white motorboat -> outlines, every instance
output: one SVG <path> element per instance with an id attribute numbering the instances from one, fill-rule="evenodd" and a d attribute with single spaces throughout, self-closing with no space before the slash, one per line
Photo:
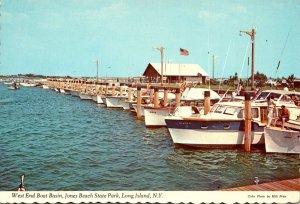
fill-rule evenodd
<path id="1" fill-rule="evenodd" d="M 97 95 L 97 104 L 103 104 L 104 103 L 101 97 L 101 95 Z"/>
<path id="2" fill-rule="evenodd" d="M 166 126 L 165 118 L 170 116 L 174 116 L 179 117 L 177 116 L 185 117 L 189 117 L 193 115 L 194 114 L 199 114 L 200 109 L 196 107 L 188 106 L 180 106 L 175 109 L 175 107 L 164 107 L 156 108 L 149 106 L 144 106 L 145 126 L 148 127 L 162 127 Z"/>
<path id="3" fill-rule="evenodd" d="M 84 93 L 80 92 L 79 95 L 80 99 L 85 100 L 92 100 L 92 96 L 90 94 L 86 93 Z"/>
<path id="4" fill-rule="evenodd" d="M 34 87 L 37 85 L 35 83 L 31 83 L 23 82 L 19 84 L 25 87 Z"/>
<path id="5" fill-rule="evenodd" d="M 270 127 L 272 128 L 265 128 L 264 132 L 265 142 L 265 148 L 266 152 L 271 153 L 281 153 L 296 154 L 300 154 L 300 131 L 291 130 L 278 128 Z"/>
<path id="6" fill-rule="evenodd" d="M 100 97 L 104 105 L 105 104 L 106 106 L 106 96 L 105 95 L 101 95 Z"/>
<path id="7" fill-rule="evenodd" d="M 13 83 L 7 86 L 9 87 L 6 87 L 10 90 L 19 90 L 20 88 L 17 83 Z"/>
<path id="8" fill-rule="evenodd" d="M 71 96 L 75 96 L 79 97 L 79 91 L 75 90 L 70 90 L 70 92 Z"/>
<path id="9" fill-rule="evenodd" d="M 219 147 L 228 147 L 241 146 L 244 142 L 244 124 L 245 122 L 243 117 L 244 113 L 244 109 L 243 104 L 239 103 L 234 104 L 229 102 L 227 105 L 223 104 L 215 104 L 209 113 L 205 115 L 186 117 L 170 116 L 165 119 L 167 127 L 171 135 L 174 144 L 178 144 L 194 146 L 214 148 Z M 261 120 L 261 108 L 258 106 L 252 106 L 252 115 L 253 119 L 252 124 L 252 131 L 251 140 L 252 144 L 259 145 L 264 143 L 263 133 L 265 124 Z"/>
<path id="10" fill-rule="evenodd" d="M 146 107 L 144 108 L 145 120 L 145 126 L 148 127 L 159 127 L 166 126 L 165 119 L 165 117 L 169 116 L 174 113 L 175 107 L 160 107 L 156 108 L 152 107 Z M 182 102 L 191 104 L 189 103 L 193 102 L 194 103 L 203 102 L 204 98 L 204 92 L 206 91 L 210 91 L 210 97 L 212 101 L 217 101 L 221 98 L 220 97 L 215 91 L 207 89 L 201 88 L 187 88 L 183 93 L 180 99 L 181 101 Z M 181 116 L 187 117 L 192 115 L 193 114 L 198 114 L 199 112 L 199 108 L 201 107 L 192 106 L 194 107 L 191 106 L 187 107 L 179 108 L 176 112 L 176 116 L 180 116 L 180 114 L 184 114 Z M 172 96 L 168 95 L 169 102 L 170 101 L 176 99 Z M 163 97 L 164 96 L 159 97 L 162 99 Z"/>
<path id="11" fill-rule="evenodd" d="M 221 102 L 214 105 L 210 112 L 206 115 L 202 115 L 195 117 L 167 117 L 165 120 L 173 141 L 175 144 L 179 144 L 197 146 L 217 147 L 220 146 L 238 146 L 244 144 L 244 121 L 243 117 L 244 111 L 244 101 L 239 101 L 237 102 Z M 251 142 L 255 145 L 264 144 L 264 128 L 267 122 L 267 96 L 273 96 L 275 104 L 277 116 L 282 105 L 285 105 L 290 111 L 290 119 L 295 120 L 300 114 L 300 109 L 296 106 L 291 96 L 295 96 L 299 100 L 300 92 L 293 92 L 273 90 L 268 90 L 259 93 L 251 103 L 252 109 L 252 138 Z"/>
<path id="12" fill-rule="evenodd" d="M 45 85 L 42 85 L 42 88 L 45 89 L 49 89 L 49 86 Z"/>
<path id="13" fill-rule="evenodd" d="M 71 93 L 66 89 L 60 88 L 59 91 L 60 93 L 68 95 L 69 94 Z"/>
<path id="14" fill-rule="evenodd" d="M 97 103 L 97 95 L 91 95 L 93 101 Z"/>
<path id="15" fill-rule="evenodd" d="M 123 105 L 121 104 L 125 103 L 125 100 L 129 97 L 125 96 L 107 96 L 106 99 L 106 104 L 107 108 L 122 108 L 123 110 Z"/>

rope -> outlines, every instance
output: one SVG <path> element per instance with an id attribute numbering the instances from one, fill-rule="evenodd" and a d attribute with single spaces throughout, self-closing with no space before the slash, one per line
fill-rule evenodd
<path id="1" fill-rule="evenodd" d="M 225 61 L 223 66 L 221 80 L 219 86 L 219 88 L 218 92 L 219 94 L 219 90 L 220 90 L 223 79 L 224 72 L 227 62 L 228 55 L 231 45 L 231 41 L 233 40 L 230 40 L 228 48 L 226 55 Z"/>
<path id="2" fill-rule="evenodd" d="M 289 36 L 289 35 L 291 31 L 292 27 L 291 27 L 287 35 L 283 48 L 280 55 L 278 64 L 276 70 L 275 78 L 277 78 L 277 75 L 278 71 L 281 61 L 281 59 L 283 55 L 283 53 L 285 49 Z"/>
<path id="3" fill-rule="evenodd" d="M 251 38 L 248 42 L 245 53 L 243 61 L 241 70 L 240 74 L 239 79 L 241 79 L 242 74 L 244 67 L 246 59 L 246 58 L 248 51 L 249 45 L 251 41 Z M 241 80 L 239 80 L 237 88 L 239 88 L 240 85 L 240 81 Z"/>

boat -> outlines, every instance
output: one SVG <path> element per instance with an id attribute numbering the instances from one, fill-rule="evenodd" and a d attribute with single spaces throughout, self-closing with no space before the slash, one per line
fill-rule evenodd
<path id="1" fill-rule="evenodd" d="M 106 104 L 107 108 L 119 108 L 123 109 L 123 103 L 125 103 L 125 100 L 129 97 L 125 96 L 120 96 L 116 95 L 118 96 L 107 96 L 106 99 Z"/>
<path id="2" fill-rule="evenodd" d="M 203 109 L 193 106 L 180 106 L 176 108 L 173 106 L 156 108 L 152 106 L 144 106 L 143 108 L 145 120 L 145 126 L 148 127 L 162 127 L 166 126 L 165 118 L 168 117 L 172 116 L 179 117 L 188 117 L 193 115 L 194 114 L 199 114 L 202 110 Z"/>
<path id="3" fill-rule="evenodd" d="M 34 83 L 27 82 L 29 83 L 25 82 L 22 82 L 19 84 L 25 87 L 34 87 L 37 85 Z"/>
<path id="4" fill-rule="evenodd" d="M 229 148 L 241 146 L 244 144 L 244 127 L 245 121 L 243 117 L 244 113 L 244 106 L 240 103 L 235 104 L 230 103 L 226 105 L 224 104 L 215 104 L 208 114 L 195 117 L 192 116 L 188 117 L 175 117 L 177 116 L 166 117 L 165 122 L 172 138 L 174 144 L 212 148 Z M 251 136 L 251 141 L 253 145 L 262 145 L 264 142 L 263 133 L 265 124 L 261 122 L 260 107 L 252 106 L 252 112 L 253 120 L 251 125 L 252 129 Z"/>
<path id="5" fill-rule="evenodd" d="M 106 97 L 106 104 L 107 108 L 119 108 L 123 109 L 123 106 L 125 106 L 125 102 L 127 98 L 128 100 L 127 86 L 121 85 L 120 88 L 120 90 L 115 92 L 115 95 L 107 96 Z"/>
<path id="6" fill-rule="evenodd" d="M 179 144 L 195 146 L 212 147 L 220 147 L 241 146 L 244 142 L 244 101 L 232 101 L 228 102 L 220 102 L 215 104 L 207 115 L 199 115 L 187 117 L 178 117 L 172 116 L 165 119 L 166 123 L 174 144 Z M 300 92 L 291 92 L 279 90 L 267 90 L 258 94 L 251 102 L 252 117 L 251 128 L 252 135 L 251 136 L 251 141 L 253 145 L 260 145 L 264 144 L 264 128 L 267 122 L 267 97 L 273 96 L 276 107 L 276 114 L 279 115 L 281 106 L 284 105 L 290 110 L 290 117 L 291 121 L 296 119 L 300 114 L 300 110 L 292 98 L 294 95 L 298 100 L 300 97 Z"/>
<path id="7" fill-rule="evenodd" d="M 75 96 L 79 97 L 79 91 L 75 90 L 70 90 L 70 92 L 71 96 Z"/>
<path id="8" fill-rule="evenodd" d="M 49 86 L 45 85 L 42 85 L 42 88 L 45 89 L 49 89 Z"/>
<path id="9" fill-rule="evenodd" d="M 177 108 L 179 109 L 175 111 L 175 106 L 167 106 L 159 107 L 155 108 L 150 106 L 149 107 L 145 106 L 144 108 L 145 124 L 146 127 L 161 127 L 166 126 L 165 119 L 166 116 L 169 116 L 176 113 L 176 116 L 180 116 L 181 113 L 185 117 L 189 116 L 193 114 L 199 114 L 200 108 L 204 106 L 202 105 L 196 105 L 198 106 L 194 105 L 199 103 L 203 104 L 204 98 L 204 92 L 206 91 L 210 91 L 211 101 L 214 103 L 218 101 L 219 101 L 220 97 L 215 91 L 203 88 L 188 88 L 186 89 L 185 89 L 181 96 L 180 101 L 188 106 L 189 107 L 183 108 L 184 107 Z M 175 97 L 175 95 L 170 93 L 168 93 L 168 101 L 174 101 Z M 160 96 L 161 100 L 164 96 Z M 194 104 L 192 107 L 192 103 Z M 191 104 L 189 105 L 186 104 Z"/>
<path id="10" fill-rule="evenodd" d="M 264 132 L 265 144 L 265 149 L 267 153 L 279 153 L 296 154 L 300 154 L 300 131 L 298 131 L 287 129 L 283 129 L 276 127 L 272 127 L 268 128 L 265 128 Z"/>
<path id="11" fill-rule="evenodd" d="M 13 82 L 15 83 L 13 83 L 9 85 L 8 84 L 8 89 L 11 90 L 19 90 L 20 88 L 17 83 Z"/>
<path id="12" fill-rule="evenodd" d="M 79 94 L 80 99 L 85 100 L 92 100 L 92 96 L 90 94 L 81 92 Z"/>

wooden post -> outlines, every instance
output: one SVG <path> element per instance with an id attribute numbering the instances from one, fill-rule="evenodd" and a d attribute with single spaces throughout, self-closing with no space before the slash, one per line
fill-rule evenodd
<path id="1" fill-rule="evenodd" d="M 95 83 L 95 87 L 96 95 L 99 95 L 100 87 L 100 85 L 98 81 L 96 82 Z"/>
<path id="2" fill-rule="evenodd" d="M 154 99 L 154 89 L 151 85 L 150 87 L 150 103 L 153 103 Z"/>
<path id="3" fill-rule="evenodd" d="M 251 123 L 252 119 L 251 106 L 250 95 L 249 93 L 245 93 L 245 126 L 245 130 L 244 145 L 246 153 L 251 151 Z"/>
<path id="4" fill-rule="evenodd" d="M 132 99 L 132 86 L 130 83 L 128 86 L 128 101 L 131 101 Z"/>
<path id="5" fill-rule="evenodd" d="M 175 99 L 176 107 L 179 107 L 180 105 L 180 96 L 181 98 L 180 88 L 176 88 L 176 98 Z"/>
<path id="6" fill-rule="evenodd" d="M 137 87 L 137 119 L 141 119 L 141 102 L 142 98 L 141 93 L 141 87 L 139 84 Z"/>
<path id="7" fill-rule="evenodd" d="M 115 84 L 113 82 L 112 87 L 112 96 L 115 96 Z"/>
<path id="8" fill-rule="evenodd" d="M 86 93 L 89 93 L 90 91 L 90 82 L 86 82 Z"/>
<path id="9" fill-rule="evenodd" d="M 154 108 L 158 108 L 159 106 L 159 97 L 158 88 L 154 88 Z"/>
<path id="10" fill-rule="evenodd" d="M 167 105 L 168 101 L 168 89 L 166 88 L 164 88 L 164 103 L 163 103 L 165 107 Z"/>
<path id="11" fill-rule="evenodd" d="M 108 92 L 108 83 L 106 81 L 105 86 L 106 84 L 105 91 L 105 96 L 107 96 Z"/>
<path id="12" fill-rule="evenodd" d="M 83 86 L 82 92 L 85 93 L 86 91 L 86 81 L 83 81 L 83 83 L 82 88 Z"/>
<path id="13" fill-rule="evenodd" d="M 209 113 L 210 109 L 210 91 L 205 91 L 204 94 L 204 115 L 207 115 Z"/>
<path id="14" fill-rule="evenodd" d="M 100 83 L 100 91 L 99 95 L 101 96 L 103 92 L 103 83 Z"/>

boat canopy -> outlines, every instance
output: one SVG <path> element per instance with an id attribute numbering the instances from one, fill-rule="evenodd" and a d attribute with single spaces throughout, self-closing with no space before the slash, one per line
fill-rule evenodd
<path id="1" fill-rule="evenodd" d="M 220 99 L 220 97 L 215 91 L 204 88 L 186 88 L 182 94 L 181 99 L 182 100 L 204 100 L 204 92 L 206 91 L 210 91 L 210 99 L 217 100 L 215 99 Z"/>

